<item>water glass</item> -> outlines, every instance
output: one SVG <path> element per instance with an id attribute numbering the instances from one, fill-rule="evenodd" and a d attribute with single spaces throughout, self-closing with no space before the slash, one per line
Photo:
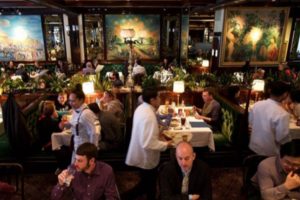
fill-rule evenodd
<path id="1" fill-rule="evenodd" d="M 182 140 L 185 142 L 189 141 L 188 140 L 188 135 L 184 134 L 182 136 Z"/>
<path id="2" fill-rule="evenodd" d="M 67 174 L 64 181 L 65 185 L 68 187 L 70 186 L 72 179 L 73 179 L 76 172 L 76 171 L 75 167 L 71 165 L 71 167 L 70 165 L 67 169 Z"/>

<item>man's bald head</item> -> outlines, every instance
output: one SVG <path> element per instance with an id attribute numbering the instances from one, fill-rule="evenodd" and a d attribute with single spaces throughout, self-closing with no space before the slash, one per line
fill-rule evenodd
<path id="1" fill-rule="evenodd" d="M 176 155 L 178 151 L 179 152 L 185 151 L 189 153 L 193 153 L 193 151 L 194 153 L 193 148 L 190 143 L 182 141 L 182 142 L 179 143 L 176 148 Z"/>
<path id="2" fill-rule="evenodd" d="M 176 157 L 177 161 L 183 172 L 187 172 L 191 170 L 193 163 L 194 160 L 196 156 L 193 150 L 193 148 L 190 143 L 185 142 L 181 142 L 177 145 L 176 150 Z"/>

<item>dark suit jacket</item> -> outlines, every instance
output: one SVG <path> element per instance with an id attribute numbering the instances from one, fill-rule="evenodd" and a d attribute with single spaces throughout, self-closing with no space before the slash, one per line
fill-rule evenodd
<path id="1" fill-rule="evenodd" d="M 120 121 L 114 114 L 108 111 L 101 111 L 97 114 L 100 122 L 101 128 L 101 139 L 99 143 L 99 145 L 100 151 L 105 150 L 116 149 L 120 147 L 122 142 L 122 134 L 121 130 Z"/>
<path id="2" fill-rule="evenodd" d="M 164 165 L 160 171 L 159 175 L 160 197 L 161 200 L 188 200 L 188 195 L 181 194 L 181 188 L 182 184 L 183 174 L 179 166 L 176 161 L 171 161 Z M 195 159 L 189 177 L 189 183 L 188 194 L 199 194 L 201 200 L 212 200 L 212 191 L 209 166 L 202 161 Z"/>
<path id="3" fill-rule="evenodd" d="M 50 142 L 51 142 L 51 136 L 53 132 L 61 132 L 61 130 L 59 127 L 59 121 L 50 117 L 43 117 L 39 119 L 37 123 L 37 130 L 39 138 L 40 145 L 44 146 L 45 145 Z"/>

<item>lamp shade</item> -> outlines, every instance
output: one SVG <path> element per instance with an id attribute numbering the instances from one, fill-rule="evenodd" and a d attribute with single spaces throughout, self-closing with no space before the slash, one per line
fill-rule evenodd
<path id="1" fill-rule="evenodd" d="M 203 60 L 202 63 L 202 67 L 209 67 L 209 60 Z"/>
<path id="2" fill-rule="evenodd" d="M 120 33 L 122 38 L 133 38 L 135 36 L 135 32 L 134 29 L 122 29 Z"/>
<path id="3" fill-rule="evenodd" d="M 184 91 L 184 81 L 174 81 L 173 86 L 173 92 L 178 93 L 183 93 Z"/>
<path id="4" fill-rule="evenodd" d="M 93 82 L 85 82 L 83 83 L 82 84 L 82 88 L 84 93 L 87 94 L 93 94 L 94 92 L 94 86 Z"/>
<path id="5" fill-rule="evenodd" d="M 254 80 L 253 81 L 252 86 L 252 90 L 255 91 L 264 91 L 265 83 L 265 81 L 264 80 L 256 79 Z"/>
<path id="6" fill-rule="evenodd" d="M 22 81 L 22 77 L 19 75 L 15 75 L 11 76 L 11 79 L 14 80 L 21 79 Z"/>

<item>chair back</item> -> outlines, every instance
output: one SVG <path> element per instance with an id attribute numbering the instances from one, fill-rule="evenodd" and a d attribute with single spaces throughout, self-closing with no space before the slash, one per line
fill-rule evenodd
<path id="1" fill-rule="evenodd" d="M 260 162 L 266 158 L 268 157 L 260 155 L 254 154 L 246 157 L 243 161 L 243 181 L 242 192 L 246 194 L 248 198 L 250 195 L 251 197 L 251 199 L 260 199 L 260 193 L 252 184 L 251 178 L 254 176 L 257 171 L 257 168 Z"/>
<path id="2" fill-rule="evenodd" d="M 4 178 L 5 179 L 1 179 L 10 184 L 15 185 L 16 189 L 16 193 L 21 196 L 21 199 L 23 200 L 25 199 L 24 192 L 24 172 L 23 167 L 21 164 L 17 163 L 0 163 L 0 176 Z M 5 195 L 0 193 L 0 197 Z M 4 199 L 6 199 L 5 196 Z M 9 194 L 5 194 L 7 195 Z M 12 195 L 14 195 L 13 193 Z M 8 196 L 7 198 L 9 198 Z"/>

